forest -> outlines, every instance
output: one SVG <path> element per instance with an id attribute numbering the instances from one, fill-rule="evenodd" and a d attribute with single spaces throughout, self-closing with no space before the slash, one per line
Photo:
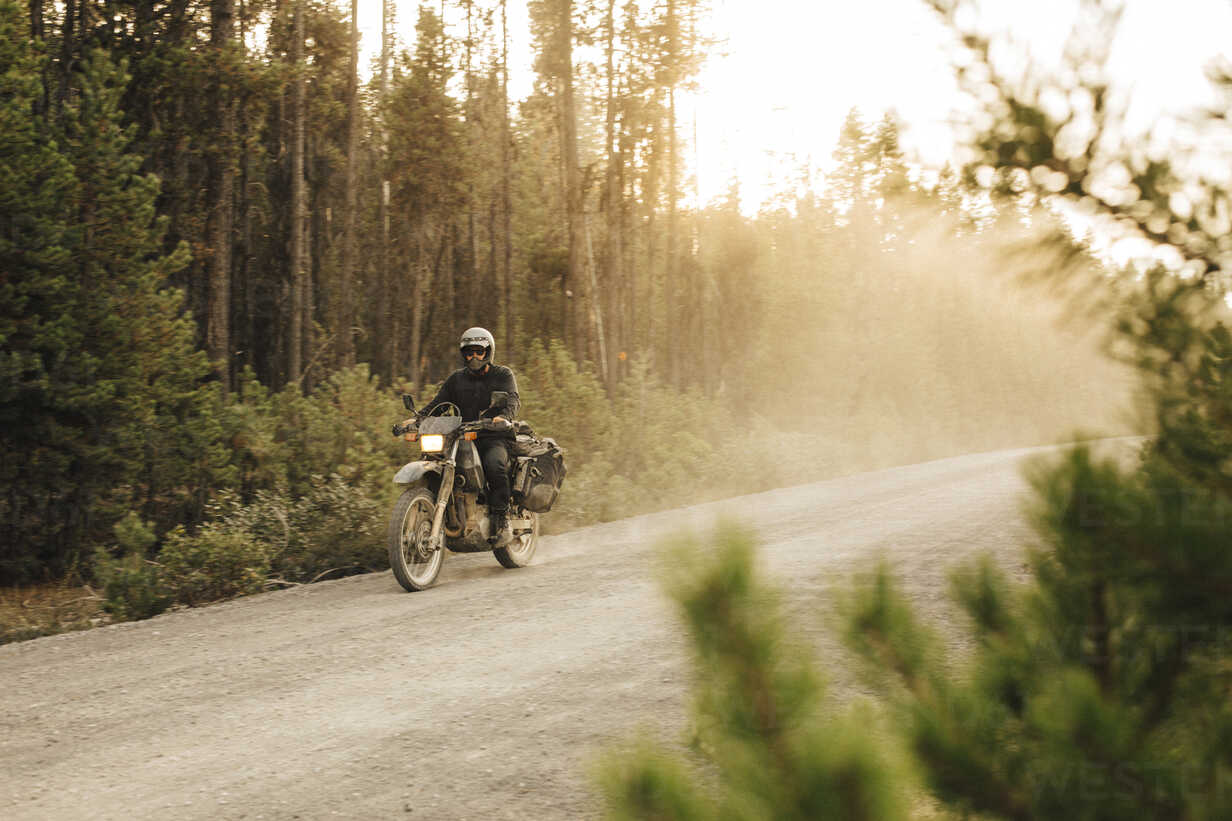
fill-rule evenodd
<path id="1" fill-rule="evenodd" d="M 1108 397 L 1128 397 L 1130 380 L 1081 322 L 1066 324 L 1058 300 L 1005 274 L 1007 255 L 1028 251 L 1034 267 L 1048 267 L 1057 253 L 1099 276 L 1106 263 L 1075 247 L 1050 251 L 1037 237 L 1059 229 L 1054 213 L 983 189 L 961 169 L 921 169 L 902 150 L 894 115 L 852 111 L 838 136 L 834 172 L 809 174 L 750 214 L 733 179 L 727 197 L 698 203 L 679 108 L 713 44 L 701 0 L 531 0 L 531 43 L 511 42 L 506 0 L 454 0 L 386 8 L 378 64 L 361 68 L 356 0 L 0 1 L 0 448 L 0 586 L 70 579 L 104 584 L 115 617 L 382 566 L 380 534 L 405 446 L 389 436 L 403 390 L 422 397 L 456 367 L 459 331 L 480 324 L 497 337 L 496 359 L 517 371 L 527 419 L 566 447 L 571 475 L 550 527 L 561 528 L 858 470 L 995 447 L 1054 442 L 1079 428 L 1113 433 L 1136 428 Z M 510 99 L 510 49 L 533 50 L 534 89 L 525 99 Z M 415 15 L 414 39 L 400 40 L 394 14 Z"/>

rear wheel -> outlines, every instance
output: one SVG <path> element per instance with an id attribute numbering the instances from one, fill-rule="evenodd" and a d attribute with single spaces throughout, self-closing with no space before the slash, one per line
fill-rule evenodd
<path id="1" fill-rule="evenodd" d="M 538 513 L 524 511 L 517 518 L 529 519 L 530 525 L 529 531 L 525 533 L 515 533 L 514 538 L 505 547 L 497 548 L 493 552 L 497 560 L 503 567 L 512 569 L 529 565 L 535 551 L 539 530 Z"/>
<path id="2" fill-rule="evenodd" d="M 444 555 L 444 548 L 432 546 L 430 537 L 435 506 L 435 496 L 425 487 L 416 487 L 405 490 L 397 501 L 391 514 L 387 532 L 387 543 L 391 568 L 399 583 L 408 591 L 413 592 L 425 589 L 434 583 L 442 567 Z"/>

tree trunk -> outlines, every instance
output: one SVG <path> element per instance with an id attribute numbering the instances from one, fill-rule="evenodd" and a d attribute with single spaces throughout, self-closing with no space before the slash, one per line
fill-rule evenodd
<path id="1" fill-rule="evenodd" d="M 628 376 L 632 353 L 638 350 L 637 297 L 639 283 L 635 258 L 636 243 L 632 220 L 632 207 L 625 195 L 627 189 L 625 159 L 634 153 L 629 149 L 627 135 L 622 132 L 618 173 L 620 197 L 620 208 L 618 228 L 621 265 L 625 280 L 620 290 L 620 297 L 623 301 L 622 312 L 623 341 L 622 349 L 626 354 L 626 359 L 622 361 L 622 377 Z"/>
<path id="2" fill-rule="evenodd" d="M 389 257 L 390 227 L 390 182 L 386 175 L 388 156 L 387 129 L 382 115 L 380 122 L 380 147 L 381 189 L 379 193 L 379 218 L 381 237 L 380 244 L 376 317 L 377 338 L 374 342 L 373 355 L 379 364 L 377 372 L 386 379 L 392 381 L 394 372 L 394 354 L 396 343 L 395 317 L 393 311 Z M 388 98 L 392 35 L 392 17 L 391 0 L 382 0 L 382 44 L 380 62 L 380 94 L 382 113 Z"/>
<path id="3" fill-rule="evenodd" d="M 354 316 L 351 293 L 356 260 L 357 184 L 356 178 L 359 135 L 358 70 L 359 55 L 358 0 L 351 0 L 351 47 L 348 80 L 348 126 L 345 180 L 345 207 L 343 249 L 339 289 L 334 320 L 334 330 L 338 340 L 337 355 L 338 363 L 345 368 L 354 364 L 354 349 L 352 335 Z"/>
<path id="4" fill-rule="evenodd" d="M 381 233 L 376 314 L 376 321 L 378 336 L 374 346 L 374 356 L 380 364 L 379 373 L 387 380 L 392 380 L 394 371 L 394 326 L 395 318 L 393 309 L 392 280 L 390 273 L 390 208 L 390 181 L 383 178 L 380 193 L 379 219 Z"/>
<path id="5" fill-rule="evenodd" d="M 478 250 L 475 172 L 467 174 L 467 226 L 466 257 L 464 261 L 464 272 L 468 282 L 466 294 L 467 310 L 477 321 L 481 307 L 482 293 L 478 265 Z M 473 10 L 473 0 L 463 0 L 466 10 L 466 25 L 467 35 L 465 44 L 464 69 L 465 98 L 464 102 L 465 144 L 471 158 L 475 156 L 474 150 L 477 139 L 476 131 L 472 57 L 474 37 Z"/>
<path id="6" fill-rule="evenodd" d="M 622 191 L 619 182 L 619 171 L 622 160 L 617 153 L 615 81 L 615 0 L 609 0 L 605 21 L 606 33 L 606 122 L 605 135 L 607 163 L 606 186 L 606 229 L 604 239 L 604 253 L 605 273 L 600 295 L 596 295 L 597 303 L 608 295 L 612 295 L 606 314 L 609 319 L 607 356 L 606 371 L 608 378 L 607 388 L 611 392 L 619 378 L 617 350 L 623 348 L 623 330 L 620 326 L 620 311 L 613 309 L 619 297 L 619 284 L 621 280 L 620 216 Z"/>
<path id="7" fill-rule="evenodd" d="M 307 289 L 305 224 L 306 216 L 304 181 L 305 120 L 304 114 L 305 94 L 303 55 L 304 38 L 303 17 L 303 0 L 295 0 L 293 32 L 294 114 L 291 186 L 292 210 L 291 241 L 292 298 L 288 374 L 290 382 L 298 384 L 302 378 L 303 358 L 305 298 Z"/>
<path id="8" fill-rule="evenodd" d="M 504 338 L 502 343 L 506 352 L 505 360 L 511 364 L 515 362 L 514 291 L 512 277 L 512 260 L 511 153 L 510 148 L 511 136 L 508 83 L 508 43 L 507 0 L 501 0 L 502 40 L 502 111 L 501 138 L 502 188 L 501 192 L 503 224 L 502 301 L 504 317 Z"/>
<path id="9" fill-rule="evenodd" d="M 303 366 L 300 381 L 306 393 L 314 384 L 309 378 L 312 366 L 315 361 L 314 350 L 316 343 L 315 326 L 313 320 L 317 302 L 316 293 L 316 278 L 318 273 L 314 267 L 314 260 L 321 258 L 314 254 L 316 239 L 316 228 L 313 217 L 313 206 L 314 200 L 309 197 L 312 192 L 306 177 L 304 181 L 303 258 L 302 267 L 303 275 L 302 302 L 303 316 L 301 322 L 303 341 L 301 355 Z M 312 152 L 312 143 L 305 139 L 304 160 L 305 167 L 310 167 L 311 163 L 307 155 Z"/>
<path id="10" fill-rule="evenodd" d="M 249 263 L 252 253 L 252 211 L 248 200 L 249 184 L 252 175 L 251 154 L 247 149 L 250 132 L 249 99 L 248 94 L 240 94 L 236 101 L 236 120 L 235 135 L 237 154 L 236 183 L 237 193 L 233 209 L 235 244 L 233 253 L 231 298 L 234 308 L 231 314 L 233 321 L 230 326 L 230 343 L 233 349 L 233 370 L 238 371 L 246 365 L 254 366 L 253 311 L 253 298 L 249 272 Z M 238 10 L 239 27 L 238 40 L 242 49 L 247 40 L 245 0 L 241 0 Z M 239 380 L 233 378 L 233 387 L 240 388 Z"/>
<path id="11" fill-rule="evenodd" d="M 676 303 L 678 270 L 677 203 L 679 197 L 676 112 L 674 71 L 678 53 L 678 37 L 675 0 L 667 0 L 668 56 L 669 66 L 668 109 L 668 213 L 666 260 L 664 284 L 664 300 L 667 322 L 671 323 L 677 316 L 678 307 Z M 675 349 L 676 341 L 670 332 L 664 335 L 665 352 L 669 385 L 680 387 L 681 375 L 679 367 L 680 357 Z"/>
<path id="12" fill-rule="evenodd" d="M 441 282 L 442 289 L 434 289 L 434 300 L 441 291 L 445 310 L 446 326 L 452 333 L 456 333 L 459 326 L 462 322 L 458 309 L 458 291 L 456 284 L 458 266 L 456 256 L 456 250 L 458 246 L 457 224 L 446 216 L 440 218 L 446 221 L 442 231 L 443 252 L 439 258 L 439 266 L 433 273 L 433 280 Z"/>
<path id="13" fill-rule="evenodd" d="M 57 68 L 57 91 L 55 101 L 56 111 L 62 110 L 68 96 L 69 78 L 75 57 L 74 25 L 77 17 L 77 0 L 64 0 L 64 15 L 61 28 L 61 48 L 59 64 Z"/>
<path id="14" fill-rule="evenodd" d="M 599 299 L 600 290 L 598 284 L 588 215 L 583 214 L 583 223 L 586 248 L 586 261 L 589 277 L 589 282 L 591 298 L 590 307 L 597 347 L 596 361 L 598 362 L 602 381 L 610 389 L 612 380 L 608 365 L 606 337 L 602 306 Z"/>
<path id="15" fill-rule="evenodd" d="M 492 328 L 500 333 L 500 321 L 501 313 L 498 300 L 503 284 L 496 281 L 499 276 L 497 261 L 498 246 L 497 239 L 498 233 L 497 229 L 498 199 L 495 191 L 491 191 L 488 200 L 488 218 L 487 222 L 488 254 L 487 274 L 489 280 L 495 288 L 495 293 L 488 293 L 485 302 L 485 306 L 491 306 Z M 505 338 L 502 333 L 500 339 L 504 345 Z"/>
<path id="16" fill-rule="evenodd" d="M 659 226 L 660 168 L 662 147 L 660 129 L 656 127 L 652 145 L 648 152 L 647 165 L 642 181 L 644 196 L 642 229 L 645 256 L 642 299 L 635 301 L 635 321 L 640 331 L 643 327 L 644 350 L 648 352 L 652 368 L 660 378 L 665 378 L 665 369 L 658 337 L 658 305 L 656 301 L 656 284 L 659 267 Z M 642 317 L 637 319 L 638 305 L 641 309 Z"/>
<path id="17" fill-rule="evenodd" d="M 444 255 L 444 246 L 449 240 L 443 231 L 440 243 L 433 242 L 430 231 L 422 225 L 416 230 L 417 238 L 416 247 L 413 254 L 409 280 L 412 288 L 411 311 L 411 329 L 409 345 L 409 365 L 408 374 L 415 392 L 421 391 L 424 378 L 422 363 L 424 357 L 423 346 L 424 326 L 426 319 L 426 307 L 433 288 L 435 268 Z"/>
<path id="18" fill-rule="evenodd" d="M 562 152 L 565 169 L 565 199 L 568 236 L 568 259 L 565 283 L 565 338 L 577 363 L 584 361 L 587 348 L 585 336 L 586 324 L 582 319 L 586 301 L 581 298 L 583 254 L 582 233 L 582 202 L 578 156 L 576 110 L 574 95 L 573 62 L 572 0 L 563 0 L 560 6 L 557 33 L 561 65 L 559 75 Z"/>
<path id="19" fill-rule="evenodd" d="M 256 334 L 256 298 L 251 267 L 254 251 L 254 213 L 248 193 L 253 174 L 251 152 L 246 150 L 242 152 L 239 207 L 239 220 L 242 227 L 241 251 L 236 281 L 241 293 L 243 309 L 242 338 L 239 343 L 243 350 L 243 358 L 237 361 L 237 367 L 246 364 L 256 369 L 261 369 L 261 362 L 258 358 Z M 246 105 L 241 113 L 240 121 L 242 125 L 242 144 L 246 143 L 250 133 L 250 116 Z M 272 384 L 270 375 L 266 375 L 266 384 Z M 265 360 L 266 352 L 261 351 L 261 359 Z"/>
<path id="20" fill-rule="evenodd" d="M 43 0 L 29 0 L 30 32 L 31 39 L 39 45 L 44 41 L 45 35 Z M 49 97 L 48 67 L 45 63 L 40 73 L 41 85 L 41 92 L 34 101 L 33 112 L 36 117 L 41 117 L 47 109 Z"/>
<path id="21" fill-rule="evenodd" d="M 218 143 L 209 156 L 209 176 L 212 195 L 209 240 L 211 254 L 209 262 L 206 331 L 206 351 L 219 373 L 224 395 L 232 387 L 230 324 L 232 251 L 234 212 L 234 158 L 235 110 L 232 91 L 229 86 L 229 52 L 233 36 L 234 0 L 211 0 L 211 49 L 215 63 L 214 107 L 218 122 Z"/>
<path id="22" fill-rule="evenodd" d="M 422 358 L 421 342 L 426 290 L 420 284 L 431 275 L 431 267 L 424 263 L 425 252 L 421 248 L 410 272 L 410 280 L 413 284 L 413 298 L 411 306 L 411 324 L 409 346 L 409 360 L 408 376 L 411 382 L 412 391 L 417 393 L 421 391 L 423 377 L 420 366 Z"/>

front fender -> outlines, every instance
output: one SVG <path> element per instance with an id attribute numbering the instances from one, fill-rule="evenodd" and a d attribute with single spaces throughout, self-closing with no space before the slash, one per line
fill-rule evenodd
<path id="1" fill-rule="evenodd" d="M 421 460 L 408 463 L 397 472 L 393 480 L 395 484 L 406 485 L 413 484 L 419 481 L 428 473 L 441 473 L 443 469 L 443 462 Z"/>

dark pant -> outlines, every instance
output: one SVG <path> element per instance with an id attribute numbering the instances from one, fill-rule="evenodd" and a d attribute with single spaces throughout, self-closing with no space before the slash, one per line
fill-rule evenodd
<path id="1" fill-rule="evenodd" d="M 488 487 L 487 497 L 489 509 L 507 509 L 510 498 L 510 479 L 509 475 L 510 459 L 506 441 L 499 439 L 481 439 L 476 441 Z"/>

